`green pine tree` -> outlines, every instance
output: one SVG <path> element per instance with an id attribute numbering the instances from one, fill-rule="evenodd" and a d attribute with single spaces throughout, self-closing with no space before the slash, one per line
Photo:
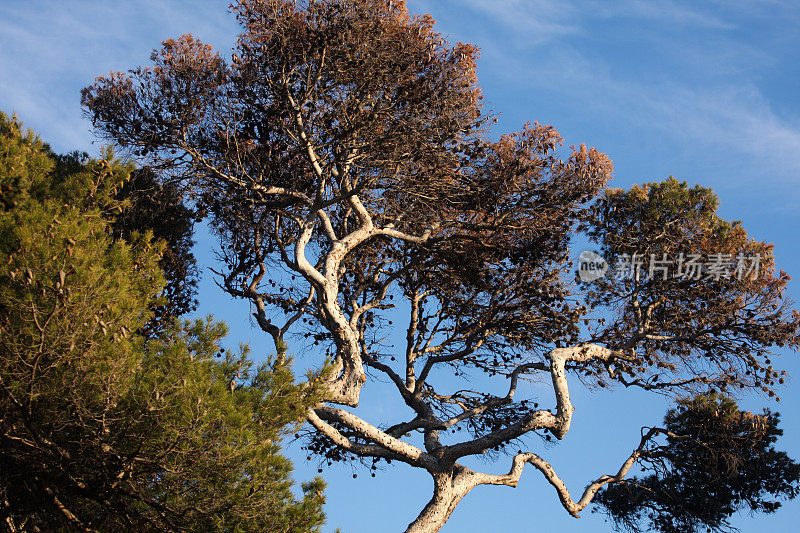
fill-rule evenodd
<path id="1" fill-rule="evenodd" d="M 298 385 L 286 364 L 254 366 L 244 346 L 237 354 L 220 348 L 226 327 L 209 319 L 163 325 L 155 335 L 141 335 L 158 305 L 163 305 L 164 275 L 159 265 L 166 244 L 152 238 L 152 232 L 130 232 L 124 241 L 111 226 L 129 204 L 117 198 L 134 168 L 113 159 L 87 160 L 66 167 L 33 132 L 25 132 L 18 121 L 0 113 L 0 531 L 233 531 L 316 532 L 324 521 L 322 510 L 324 484 L 320 478 L 303 485 L 304 496 L 298 500 L 292 493 L 291 464 L 280 453 L 279 440 L 317 399 L 316 389 Z"/>

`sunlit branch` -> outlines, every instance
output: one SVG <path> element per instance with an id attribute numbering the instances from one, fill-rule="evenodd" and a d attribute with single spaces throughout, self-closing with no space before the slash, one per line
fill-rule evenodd
<path id="1" fill-rule="evenodd" d="M 607 484 L 621 482 L 635 463 L 642 455 L 649 440 L 661 431 L 657 429 L 652 429 L 643 435 L 639 445 L 623 463 L 615 475 L 603 475 L 587 486 L 577 502 L 573 500 L 566 485 L 548 462 L 536 454 L 530 452 L 517 454 L 513 459 L 511 468 L 508 474 L 497 476 L 479 474 L 482 478 L 479 482 L 483 484 L 516 486 L 520 478 L 525 464 L 530 463 L 539 470 L 555 489 L 564 508 L 573 516 L 578 518 L 579 512 L 589 505 L 598 491 Z"/>

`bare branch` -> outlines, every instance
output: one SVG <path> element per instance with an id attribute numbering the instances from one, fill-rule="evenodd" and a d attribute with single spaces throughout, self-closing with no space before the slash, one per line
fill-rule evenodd
<path id="1" fill-rule="evenodd" d="M 516 487 L 520 478 L 525 464 L 530 463 L 540 471 L 555 489 L 564 508 L 575 518 L 579 518 L 579 512 L 589 505 L 596 494 L 602 487 L 608 484 L 621 482 L 638 459 L 642 455 L 649 440 L 661 430 L 652 429 L 643 435 L 639 445 L 623 463 L 615 475 L 603 475 L 588 485 L 577 502 L 573 500 L 566 485 L 548 462 L 536 454 L 530 452 L 517 454 L 513 459 L 511 468 L 508 474 L 497 476 L 485 474 L 478 474 L 480 484 L 501 485 Z"/>

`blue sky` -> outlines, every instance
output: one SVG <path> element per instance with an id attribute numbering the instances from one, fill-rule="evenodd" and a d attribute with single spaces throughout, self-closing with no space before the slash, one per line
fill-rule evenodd
<path id="1" fill-rule="evenodd" d="M 800 62 L 795 55 L 800 46 L 800 8 L 792 1 L 771 0 L 667 1 L 619 0 L 611 3 L 592 0 L 409 0 L 412 13 L 432 12 L 438 29 L 454 41 L 473 42 L 483 50 L 478 74 L 488 104 L 502 115 L 496 132 L 517 130 L 527 121 L 553 124 L 571 145 L 585 142 L 609 154 L 615 162 L 615 187 L 672 176 L 713 187 L 721 197 L 723 217 L 742 220 L 752 236 L 774 243 L 779 267 L 800 277 L 800 205 Z M 239 32 L 223 1 L 131 0 L 124 2 L 61 0 L 1 0 L 0 5 L 0 110 L 14 111 L 58 151 L 81 149 L 97 155 L 99 148 L 80 112 L 79 91 L 97 75 L 143 64 L 160 41 L 188 31 L 226 52 Z M 577 389 L 574 426 L 564 442 L 543 451 L 575 492 L 599 475 L 613 470 L 637 443 L 639 426 L 659 422 L 667 405 L 663 399 L 633 392 L 593 393 Z M 363 470 L 355 480 L 349 466 L 324 470 L 330 485 L 327 509 L 331 531 L 338 525 L 344 532 L 401 531 L 427 500 L 432 486 L 427 475 L 398 465 L 372 478 Z M 476 489 L 462 502 L 444 532 L 520 531 L 563 532 L 609 531 L 601 517 L 586 512 L 579 521 L 569 517 L 539 474 L 530 468 L 517 489 L 491 487 Z M 796 355 L 787 352 L 777 360 L 793 374 L 778 405 L 759 397 L 743 397 L 742 404 L 753 411 L 767 405 L 783 414 L 784 437 L 779 445 L 800 458 L 800 366 Z M 250 340 L 256 353 L 266 350 L 267 342 L 250 328 L 247 308 L 229 301 L 215 288 L 206 269 L 201 296 L 201 313 L 212 313 L 231 324 L 231 341 Z M 775 516 L 739 517 L 734 522 L 743 532 L 792 531 L 800 514 L 800 501 L 787 504 Z M 372 420 L 390 417 L 395 400 L 385 389 L 368 387 L 358 413 Z M 306 462 L 304 452 L 291 445 L 298 480 L 316 475 L 317 461 Z M 208 268 L 214 244 L 200 234 L 197 254 Z M 477 465 L 495 472 L 507 470 L 507 461 Z M 797 299 L 800 286 L 792 281 L 791 289 Z"/>

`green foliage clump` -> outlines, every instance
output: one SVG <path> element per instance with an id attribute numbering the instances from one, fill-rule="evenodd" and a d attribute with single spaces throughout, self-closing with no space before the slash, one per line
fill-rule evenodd
<path id="1" fill-rule="evenodd" d="M 316 531 L 324 521 L 322 510 L 324 483 L 320 478 L 303 485 L 304 496 L 297 500 L 292 493 L 291 464 L 280 453 L 279 440 L 318 398 L 317 389 L 298 385 L 286 363 L 255 367 L 245 346 L 236 354 L 219 347 L 227 328 L 211 319 L 165 324 L 143 336 L 161 299 L 165 279 L 159 264 L 166 246 L 149 231 L 130 231 L 123 240 L 112 224 L 128 204 L 116 198 L 134 168 L 114 160 L 87 160 L 65 165 L 32 132 L 23 133 L 18 121 L 0 115 L 0 277 L 0 521 L 13 531 L 69 530 L 102 531 L 241 531 L 296 532 Z"/>
<path id="2" fill-rule="evenodd" d="M 151 169 L 141 168 L 133 171 L 115 196 L 125 201 L 125 208 L 114 219 L 112 227 L 115 236 L 127 239 L 136 233 L 153 232 L 153 237 L 164 242 L 166 245 L 158 265 L 164 273 L 166 280 L 162 294 L 166 302 L 153 308 L 153 316 L 146 326 L 147 334 L 155 334 L 178 317 L 196 309 L 197 304 L 196 295 L 199 276 L 194 256 L 192 252 L 194 224 L 199 218 L 198 213 L 184 202 L 183 196 L 177 185 L 159 179 Z"/>
<path id="3" fill-rule="evenodd" d="M 785 452 L 777 451 L 773 446 L 782 432 L 778 427 L 779 415 L 766 410 L 759 415 L 739 410 L 733 399 L 714 393 L 707 393 L 679 402 L 677 408 L 669 411 L 665 418 L 666 444 L 643 452 L 643 461 L 653 473 L 641 478 L 633 478 L 621 484 L 612 485 L 597 495 L 595 500 L 618 527 L 634 531 L 659 531 L 663 533 L 682 533 L 731 531 L 729 517 L 739 510 L 773 513 L 781 506 L 780 499 L 796 497 L 800 492 L 800 465 L 791 460 Z"/>
<path id="4" fill-rule="evenodd" d="M 0 137 L 2 141 L 0 145 L 0 209 L 6 210 L 30 197 L 32 190 L 36 190 L 42 183 L 47 175 L 53 168 L 54 162 L 47 154 L 49 149 L 33 131 L 23 131 L 21 124 L 15 116 L 11 119 L 0 112 Z"/>

